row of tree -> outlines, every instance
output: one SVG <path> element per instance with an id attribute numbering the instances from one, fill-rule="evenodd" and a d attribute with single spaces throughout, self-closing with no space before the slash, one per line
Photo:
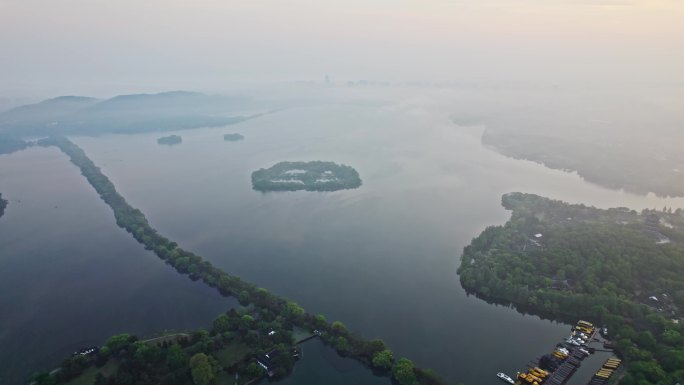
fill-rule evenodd
<path id="1" fill-rule="evenodd" d="M 111 182 L 79 147 L 64 137 L 51 137 L 38 142 L 45 146 L 54 145 L 61 149 L 77 167 L 106 203 L 112 208 L 118 225 L 133 235 L 133 237 L 175 269 L 180 273 L 189 275 L 193 280 L 199 280 L 216 289 L 224 296 L 235 296 L 243 306 L 252 306 L 260 311 L 280 316 L 290 324 L 310 331 L 319 330 L 325 343 L 334 347 L 340 355 L 351 357 L 374 369 L 391 375 L 400 385 L 429 384 L 445 384 L 442 380 L 431 371 L 416 367 L 407 359 L 396 360 L 381 340 L 368 341 L 349 331 L 339 322 L 328 323 L 324 316 L 307 313 L 298 305 L 221 270 L 199 256 L 181 248 L 174 242 L 160 235 L 149 223 L 141 211 L 129 205 L 117 191 Z"/>
<path id="2" fill-rule="evenodd" d="M 623 209 L 602 210 L 580 205 L 570 205 L 527 194 L 504 195 L 504 206 L 513 210 L 512 218 L 503 226 L 487 228 L 465 248 L 459 274 L 462 285 L 469 291 L 488 299 L 510 303 L 522 310 L 562 320 L 590 319 L 609 328 L 610 336 L 617 344 L 617 352 L 628 360 L 628 372 L 621 384 L 671 384 L 684 381 L 684 326 L 678 322 L 684 308 L 684 242 L 659 243 L 644 229 L 652 230 L 654 222 L 658 230 L 682 238 L 684 228 L 678 225 L 666 227 L 657 225 L 653 220 L 651 210 L 640 214 Z M 675 217 L 667 219 L 676 224 L 684 221 Z M 617 215 L 627 220 L 615 221 Z"/>

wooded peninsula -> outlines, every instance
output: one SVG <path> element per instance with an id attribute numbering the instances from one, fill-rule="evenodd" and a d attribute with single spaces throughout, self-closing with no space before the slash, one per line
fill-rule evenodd
<path id="1" fill-rule="evenodd" d="M 640 213 L 625 208 L 599 209 L 582 205 L 573 205 L 529 194 L 512 193 L 504 196 L 502 202 L 505 208 L 512 211 L 511 219 L 504 225 L 487 228 L 464 249 L 459 273 L 461 282 L 466 290 L 488 300 L 511 304 L 520 310 L 559 320 L 587 319 L 605 326 L 618 354 L 627 360 L 628 372 L 619 383 L 624 385 L 643 384 L 673 384 L 684 380 L 684 251 L 684 217 L 681 209 L 644 210 Z"/>

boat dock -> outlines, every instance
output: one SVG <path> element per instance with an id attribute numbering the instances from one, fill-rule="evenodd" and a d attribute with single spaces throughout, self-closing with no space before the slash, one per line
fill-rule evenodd
<path id="1" fill-rule="evenodd" d="M 321 332 L 317 330 L 314 330 L 313 334 L 305 336 L 295 342 L 295 345 L 298 345 L 311 339 L 322 336 L 321 335 Z"/>
<path id="2" fill-rule="evenodd" d="M 595 350 L 587 346 L 594 341 L 598 329 L 588 322 L 584 321 L 579 321 L 573 328 L 570 336 L 556 346 L 551 353 L 543 355 L 528 363 L 529 369 L 525 372 L 518 372 L 515 385 L 565 385 L 572 377 L 581 365 L 583 360 L 593 354 Z M 602 385 L 606 382 L 600 382 L 609 372 L 616 362 L 608 360 L 605 365 L 610 365 L 599 370 L 593 378 L 598 380 L 587 385 Z"/>
<path id="3" fill-rule="evenodd" d="M 564 363 L 554 372 L 550 375 L 545 383 L 551 385 L 561 385 L 566 383 L 575 372 L 580 365 L 582 360 L 588 356 L 577 348 L 572 351 L 572 355 L 568 357 Z"/>
<path id="4" fill-rule="evenodd" d="M 594 375 L 588 385 L 602 385 L 606 384 L 609 380 L 615 373 L 621 365 L 621 360 L 615 357 L 613 357 L 606 360 L 601 369 Z"/>

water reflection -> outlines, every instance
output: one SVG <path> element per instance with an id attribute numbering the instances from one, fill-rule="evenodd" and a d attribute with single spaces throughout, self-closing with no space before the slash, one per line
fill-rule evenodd
<path id="1" fill-rule="evenodd" d="M 101 344 L 111 335 L 126 332 L 142 336 L 158 333 L 164 330 L 182 330 L 208 326 L 217 315 L 234 305 L 235 301 L 221 297 L 214 290 L 180 275 L 146 250 L 115 224 L 113 214 L 64 155 L 56 149 L 35 148 L 10 155 L 0 156 L 0 177 L 3 196 L 10 201 L 6 213 L 0 220 L 0 360 L 0 384 L 18 384 L 34 371 L 51 369 L 59 364 L 63 358 L 83 347 Z"/>

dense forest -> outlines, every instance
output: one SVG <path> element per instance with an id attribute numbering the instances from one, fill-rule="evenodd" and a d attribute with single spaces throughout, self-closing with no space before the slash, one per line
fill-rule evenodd
<path id="1" fill-rule="evenodd" d="M 187 274 L 192 280 L 200 280 L 219 291 L 222 295 L 236 297 L 243 306 L 251 307 L 253 313 L 259 313 L 259 322 L 268 322 L 275 319 L 277 324 L 268 325 L 275 328 L 297 327 L 310 332 L 319 331 L 321 339 L 343 356 L 353 358 L 378 372 L 388 374 L 400 385 L 431 384 L 445 384 L 433 372 L 414 366 L 410 360 L 404 358 L 396 360 L 393 354 L 381 340 L 367 340 L 351 332 L 340 321 L 328 322 L 323 315 L 308 314 L 298 305 L 221 270 L 194 253 L 182 249 L 174 242 L 160 235 L 149 223 L 141 211 L 129 205 L 110 181 L 79 147 L 64 137 L 51 137 L 38 141 L 40 145 L 48 146 L 53 145 L 61 149 L 77 167 L 102 198 L 113 210 L 117 224 L 133 235 L 133 237 L 182 274 Z M 38 385 L 63 383 L 87 370 L 96 360 L 85 360 L 76 356 L 65 361 L 60 371 L 51 375 L 43 373 L 37 377 L 40 381 Z M 113 384 L 144 384 L 144 378 L 166 374 L 169 369 L 151 364 L 135 366 L 135 377 L 121 375 L 128 380 L 118 380 L 119 373 L 129 370 L 129 366 L 120 366 L 114 377 Z M 212 344 L 206 344 L 206 348 L 192 352 L 210 355 Z M 138 345 L 122 353 L 136 355 Z M 262 349 L 261 345 L 249 345 L 250 349 Z M 257 324 L 255 330 L 262 330 L 263 324 Z M 283 370 L 287 371 L 292 366 L 284 365 Z M 154 355 L 158 358 L 164 356 L 162 352 Z M 183 367 L 186 375 L 191 368 Z M 284 345 L 292 344 L 288 339 Z M 232 340 L 228 338 L 223 342 L 227 343 Z M 228 333 L 235 330 L 228 328 Z"/>
<path id="2" fill-rule="evenodd" d="M 275 380 L 289 375 L 299 354 L 295 347 L 290 317 L 302 310 L 291 303 L 286 313 L 276 314 L 266 309 L 251 307 L 247 309 L 232 309 L 215 320 L 209 330 L 198 330 L 192 333 L 178 333 L 140 341 L 137 337 L 126 334 L 113 336 L 101 347 L 78 352 L 63 362 L 58 372 L 52 374 L 40 373 L 33 378 L 41 385 L 64 383 L 76 378 L 83 383 L 87 380 L 96 385 L 145 384 L 184 385 L 188 384 L 205 385 L 210 383 L 231 384 L 235 383 L 244 384 L 267 375 Z M 257 358 L 269 365 L 270 373 L 257 363 Z"/>
<path id="3" fill-rule="evenodd" d="M 503 196 L 503 206 L 513 213 L 506 225 L 487 228 L 464 249 L 459 275 L 465 289 L 486 299 L 513 304 L 522 310 L 561 320 L 585 318 L 606 326 L 619 354 L 628 361 L 628 372 L 621 381 L 622 385 L 671 384 L 684 380 L 684 324 L 680 323 L 684 314 L 684 217 L 680 209 L 644 210 L 641 214 L 625 208 L 603 210 L 582 205 L 572 205 L 528 194 L 514 193 Z"/>
<path id="4" fill-rule="evenodd" d="M 334 191 L 342 189 L 351 189 L 360 187 L 362 182 L 357 170 L 347 165 L 339 165 L 332 162 L 317 161 L 309 162 L 280 162 L 267 169 L 260 169 L 252 173 L 252 179 L 253 189 L 259 191 L 295 191 L 299 190 L 314 191 Z"/>

